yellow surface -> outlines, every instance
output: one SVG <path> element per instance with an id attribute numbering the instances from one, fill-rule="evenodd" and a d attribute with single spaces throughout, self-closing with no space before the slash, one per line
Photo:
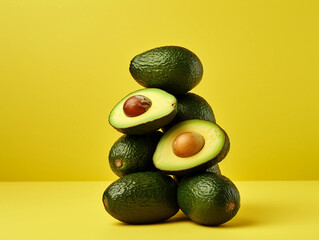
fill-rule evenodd
<path id="1" fill-rule="evenodd" d="M 107 117 L 113 106 L 128 93 L 141 88 L 131 77 L 128 70 L 130 60 L 137 54 L 154 47 L 166 45 L 179 45 L 188 48 L 196 53 L 203 63 L 204 73 L 202 81 L 193 91 L 207 99 L 214 109 L 218 123 L 228 132 L 231 142 L 231 152 L 221 165 L 225 174 L 235 180 L 279 180 L 318 179 L 319 155 L 318 147 L 319 125 L 318 96 L 319 2 L 311 0 L 277 0 L 261 1 L 249 0 L 207 1 L 168 0 L 158 1 L 136 0 L 132 1 L 96 0 L 0 0 L 0 180 L 105 180 L 116 179 L 107 164 L 107 154 L 113 143 L 120 135 L 107 124 Z"/>
<path id="2" fill-rule="evenodd" d="M 26 239 L 24 240 L 51 239 L 83 240 L 92 239 L 96 240 L 115 239 L 214 239 L 227 240 L 231 239 L 242 240 L 257 239 L 261 240 L 278 239 L 282 240 L 289 239 L 300 239 L 315 240 L 319 239 L 318 223 L 319 219 L 319 206 L 317 201 L 319 190 L 319 181 L 272 181 L 266 182 L 240 181 L 235 183 L 239 189 L 242 199 L 241 208 L 235 218 L 219 227 L 207 227 L 196 224 L 188 220 L 181 212 L 169 220 L 163 223 L 148 225 L 129 225 L 118 222 L 105 212 L 102 202 L 102 195 L 108 184 L 107 182 L 35 182 L 0 183 L 0 239 L 9 240 Z"/>

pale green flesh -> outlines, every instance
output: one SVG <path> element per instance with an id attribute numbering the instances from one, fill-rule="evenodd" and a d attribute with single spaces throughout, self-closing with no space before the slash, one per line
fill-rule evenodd
<path id="1" fill-rule="evenodd" d="M 109 120 L 112 125 L 117 128 L 125 128 L 135 126 L 144 123 L 156 120 L 168 115 L 174 110 L 176 104 L 176 100 L 174 96 L 162 90 L 154 88 L 147 88 L 149 89 L 144 89 L 133 92 L 128 95 L 119 102 L 113 109 L 109 116 Z M 134 117 L 130 117 L 126 116 L 123 110 L 123 106 L 126 100 L 130 97 L 135 95 L 142 95 L 148 98 L 152 101 L 152 106 L 144 113 L 138 116 Z"/>
<path id="2" fill-rule="evenodd" d="M 219 126 L 211 122 L 203 120 L 190 120 L 182 122 L 176 125 L 164 134 L 159 143 L 153 156 L 153 160 L 155 165 L 158 169 L 169 171 L 178 171 L 187 169 L 195 167 L 204 163 L 210 160 L 216 156 L 222 149 L 225 142 L 225 135 L 223 131 Z M 182 158 L 175 155 L 172 148 L 172 145 L 176 137 L 183 132 L 195 132 L 201 134 L 205 140 L 205 144 L 203 148 L 196 154 L 192 156 L 186 158 Z"/>

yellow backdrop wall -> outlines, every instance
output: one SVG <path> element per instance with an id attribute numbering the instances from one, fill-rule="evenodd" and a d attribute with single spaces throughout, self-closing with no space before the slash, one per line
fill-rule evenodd
<path id="1" fill-rule="evenodd" d="M 192 91 L 204 97 L 214 109 L 217 121 L 228 133 L 231 141 L 231 150 L 228 156 L 220 165 L 223 173 L 234 180 L 302 180 L 319 179 L 318 169 L 319 165 L 319 106 L 318 102 L 319 76 L 319 32 L 318 1 L 303 0 L 265 1 L 246 0 L 208 1 L 166 0 L 162 1 L 60 0 L 51 1 L 31 0 L 0 0 L 0 181 L 63 180 L 111 180 L 116 178 L 108 166 L 107 154 L 114 141 L 121 135 L 107 124 L 108 113 L 118 101 L 128 93 L 141 87 L 130 76 L 128 69 L 131 58 L 143 51 L 163 45 L 179 45 L 190 49 L 198 55 L 204 66 L 204 75 L 201 83 Z"/>

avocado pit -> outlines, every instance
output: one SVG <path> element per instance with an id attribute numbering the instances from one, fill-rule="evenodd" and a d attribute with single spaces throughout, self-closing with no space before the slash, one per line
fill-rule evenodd
<path id="1" fill-rule="evenodd" d="M 142 95 L 134 95 L 129 98 L 124 102 L 123 109 L 124 112 L 127 117 L 135 117 L 140 115 L 144 113 L 150 108 L 152 104 L 151 100 L 147 97 Z"/>
<path id="2" fill-rule="evenodd" d="M 173 142 L 172 146 L 174 154 L 179 157 L 184 158 L 186 158 L 192 156 L 196 154 L 202 149 L 205 144 L 205 140 L 203 136 L 201 134 L 194 132 L 185 132 L 178 135 Z"/>

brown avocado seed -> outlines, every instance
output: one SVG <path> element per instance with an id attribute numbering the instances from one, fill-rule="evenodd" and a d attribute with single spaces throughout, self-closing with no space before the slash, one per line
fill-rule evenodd
<path id="1" fill-rule="evenodd" d="M 184 158 L 192 156 L 199 152 L 203 147 L 205 143 L 205 140 L 203 136 L 198 133 L 192 132 L 185 132 L 180 134 L 175 138 L 175 139 L 172 146 L 174 154 L 179 157 Z"/>
<path id="2" fill-rule="evenodd" d="M 135 117 L 140 115 L 144 113 L 151 107 L 152 103 L 150 99 L 144 96 L 140 95 L 136 95 L 131 97 L 126 100 L 123 106 L 123 110 L 126 116 L 131 117 Z"/>

